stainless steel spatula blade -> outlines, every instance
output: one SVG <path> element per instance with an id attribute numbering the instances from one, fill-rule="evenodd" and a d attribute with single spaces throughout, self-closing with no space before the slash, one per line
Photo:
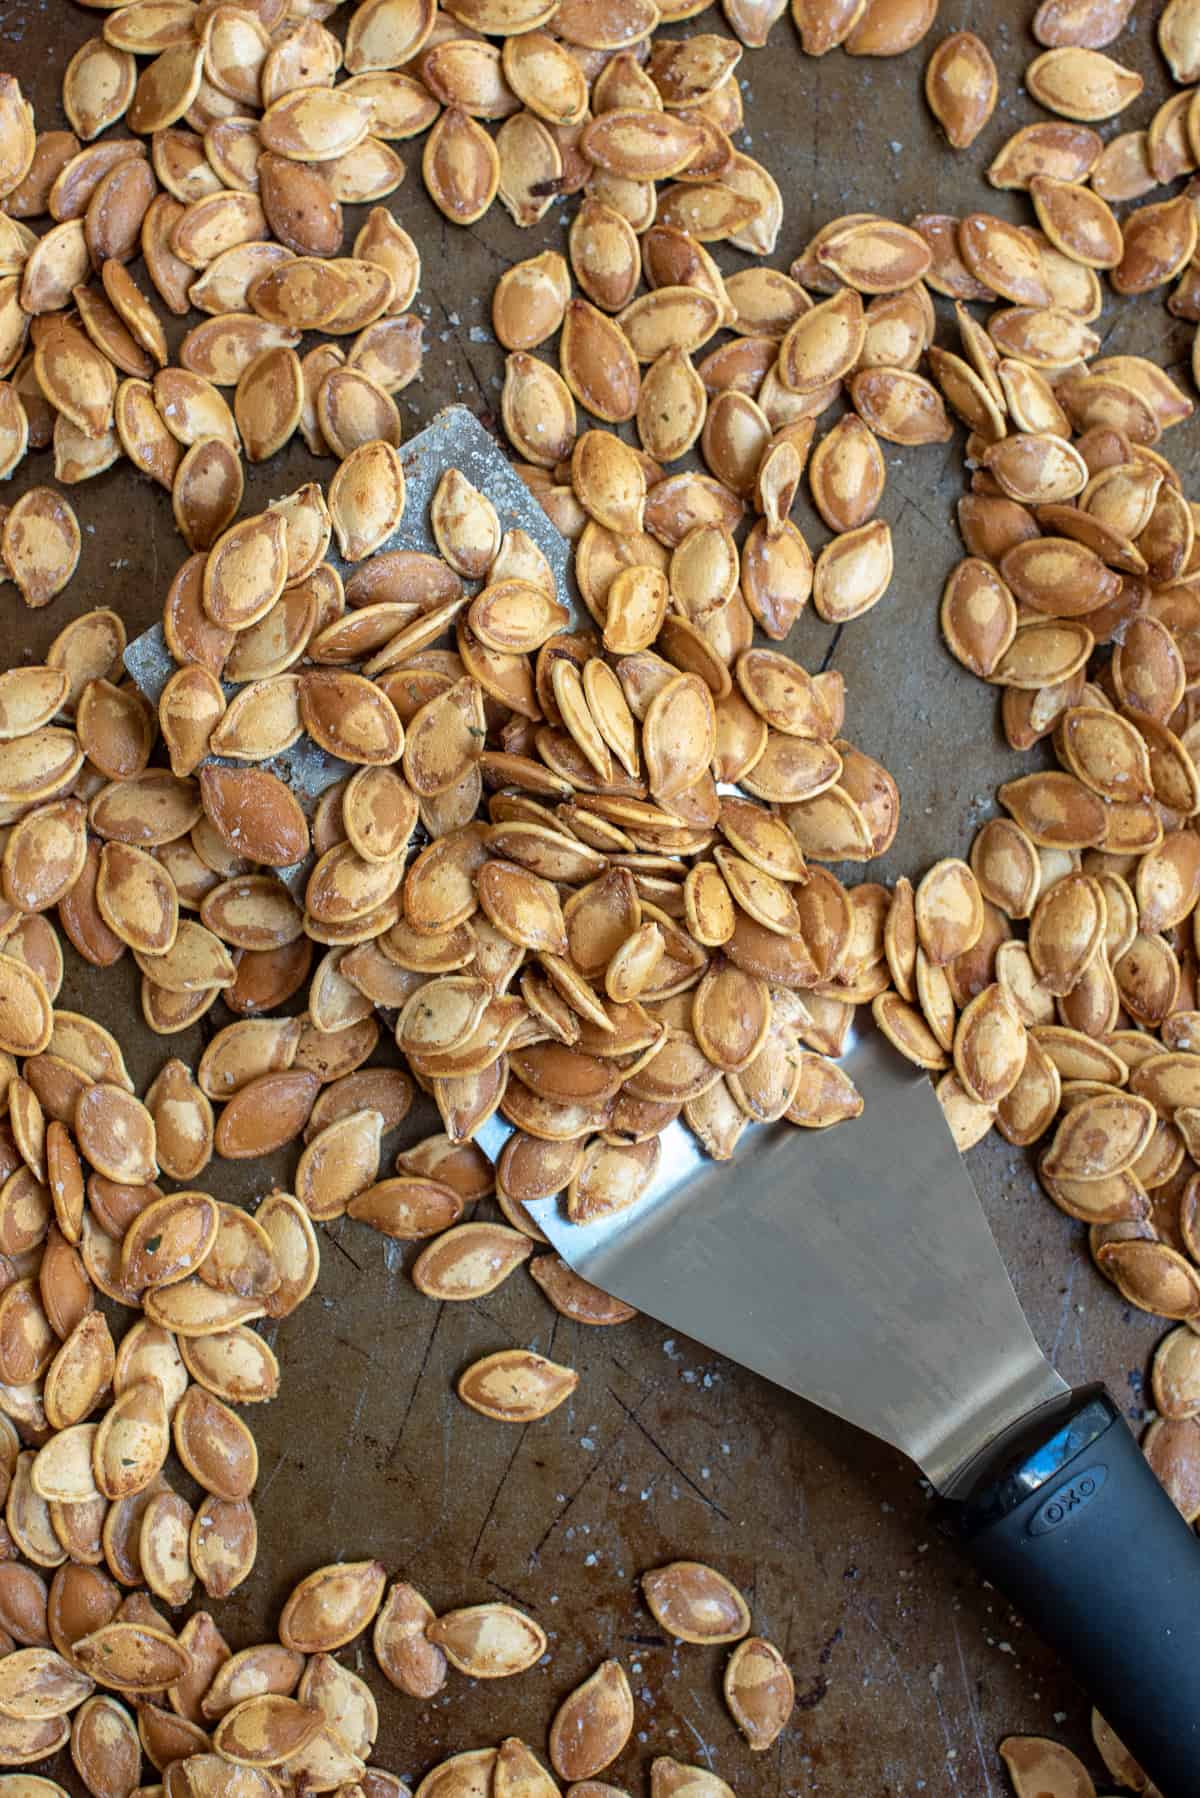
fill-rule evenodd
<path id="1" fill-rule="evenodd" d="M 981 1447 L 1040 1402 L 1067 1391 L 1034 1341 L 928 1079 L 911 1069 L 874 1029 L 866 1029 L 843 1063 L 865 1098 L 862 1117 L 826 1131 L 799 1132 L 785 1123 L 747 1131 L 730 1163 L 701 1157 L 689 1132 L 677 1123 L 664 1132 L 659 1174 L 648 1196 L 628 1210 L 589 1226 L 572 1226 L 555 1200 L 530 1206 L 545 1234 L 574 1269 L 606 1291 L 898 1447 L 944 1492 Z"/>
<path id="2" fill-rule="evenodd" d="M 657 1183 L 636 1206 L 589 1226 L 572 1226 L 555 1198 L 528 1205 L 552 1244 L 578 1273 L 648 1314 L 881 1438 L 909 1456 L 953 1505 L 961 1541 L 984 1575 L 1069 1662 L 1092 1700 L 1166 1798 L 1200 1798 L 1200 1554 L 1194 1534 L 1157 1481 L 1111 1397 L 1098 1385 L 1071 1392 L 1045 1359 L 1032 1336 L 931 1087 L 869 1026 L 843 1061 L 866 1101 L 860 1119 L 823 1132 L 800 1133 L 786 1124 L 747 1130 L 729 1163 L 707 1161 L 678 1122 L 664 1131 Z"/>

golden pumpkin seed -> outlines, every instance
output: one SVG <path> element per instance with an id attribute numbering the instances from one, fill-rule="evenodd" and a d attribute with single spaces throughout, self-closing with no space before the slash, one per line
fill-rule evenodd
<path id="1" fill-rule="evenodd" d="M 1098 51 L 1083 47 L 1065 46 L 1047 50 L 1030 64 L 1025 72 L 1025 82 L 1029 91 L 1040 104 L 1063 117 L 1084 122 L 1093 122 L 1113 117 L 1140 94 L 1144 85 L 1142 77 Z"/>
<path id="2" fill-rule="evenodd" d="M 497 1421 L 527 1423 L 546 1415 L 566 1399 L 578 1383 L 577 1373 L 531 1352 L 511 1349 L 501 1351 L 473 1364 L 460 1376 L 456 1389 L 461 1399 L 474 1410 Z"/>
<path id="3" fill-rule="evenodd" d="M 591 1780 L 619 1755 L 633 1731 L 634 1717 L 633 1699 L 624 1670 L 617 1661 L 607 1661 L 563 1700 L 552 1723 L 549 1739 L 551 1764 L 562 1779 L 572 1781 Z"/>
<path id="4" fill-rule="evenodd" d="M 547 1641 L 544 1631 L 530 1618 L 512 1606 L 490 1602 L 449 1612 L 428 1623 L 426 1630 L 427 1639 L 442 1650 L 450 1664 L 472 1677 L 485 1679 L 510 1677 L 533 1666 L 545 1652 Z"/>
<path id="5" fill-rule="evenodd" d="M 751 1614 L 741 1594 L 725 1576 L 697 1561 L 675 1562 L 643 1575 L 641 1582 L 646 1601 L 657 1622 L 675 1638 L 694 1643 L 726 1643 L 738 1640 L 749 1631 Z"/>

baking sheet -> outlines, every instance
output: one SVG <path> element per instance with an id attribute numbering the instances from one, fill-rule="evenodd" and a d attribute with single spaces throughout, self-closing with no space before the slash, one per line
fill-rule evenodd
<path id="1" fill-rule="evenodd" d="M 251 1419 L 261 1454 L 259 1561 L 252 1579 L 215 1614 L 238 1646 L 270 1630 L 291 1582 L 320 1561 L 375 1554 L 419 1585 L 437 1607 L 509 1595 L 550 1631 L 551 1660 L 516 1681 L 474 1685 L 456 1676 L 430 1706 L 391 1693 L 364 1648 L 360 1666 L 382 1701 L 378 1763 L 413 1776 L 445 1753 L 519 1733 L 540 1750 L 556 1701 L 603 1656 L 617 1653 L 630 1669 L 639 1711 L 634 1741 L 606 1777 L 639 1793 L 651 1751 L 709 1763 L 741 1793 L 903 1798 L 921 1792 L 978 1797 L 1007 1790 L 993 1744 L 1006 1731 L 1050 1732 L 1087 1751 L 1087 1706 L 1062 1671 L 936 1535 L 927 1493 L 895 1455 L 646 1322 L 599 1332 L 558 1319 L 523 1275 L 476 1305 L 437 1307 L 411 1289 L 399 1250 L 347 1222 L 325 1232 L 319 1292 L 272 1336 L 284 1366 L 280 1400 Z M 847 734 L 892 769 L 905 811 L 897 846 L 876 874 L 916 873 L 942 853 L 963 852 L 999 781 L 1028 766 L 997 738 L 995 695 L 950 661 L 937 639 L 941 580 L 960 552 L 951 509 L 961 487 L 959 443 L 911 453 L 887 448 L 888 485 L 881 508 L 895 532 L 896 570 L 890 592 L 869 618 L 837 634 L 808 615 L 793 640 L 806 665 L 838 667 L 848 684 Z M 938 140 L 919 93 L 928 44 L 892 63 L 803 58 L 787 18 L 774 27 L 770 50 L 743 58 L 749 151 L 776 174 L 787 209 L 775 264 L 785 268 L 813 228 L 840 211 L 991 210 L 1027 218 L 1022 197 L 991 191 L 980 173 L 1010 131 L 1040 115 L 1018 87 L 1031 55 L 1030 0 L 970 0 L 943 11 L 934 33 L 972 26 L 992 45 L 1005 97 L 973 151 L 955 156 Z M 1146 1354 L 1161 1326 L 1128 1312 L 1090 1269 L 1082 1234 L 1037 1192 L 1027 1157 L 996 1142 L 971 1155 L 972 1172 L 1036 1332 L 1068 1380 L 1100 1376 L 1137 1413 Z M 511 261 L 561 243 L 569 207 L 522 234 L 498 206 L 465 233 L 437 216 L 420 187 L 420 143 L 399 146 L 410 172 L 391 204 L 423 252 L 418 308 L 428 319 L 424 380 L 398 397 L 409 436 L 445 404 L 461 400 L 487 423 L 498 410 L 503 358 L 489 331 L 490 287 Z M 666 1643 L 636 1596 L 637 1572 L 678 1554 L 710 1560 L 737 1580 L 752 1602 L 755 1629 L 777 1641 L 794 1669 L 799 1703 L 792 1727 L 765 1758 L 748 1754 L 720 1700 L 722 1653 Z M 85 533 L 80 569 L 68 590 L 42 613 L 26 613 L 11 586 L 0 588 L 6 630 L 33 659 L 69 618 L 95 604 L 117 604 L 134 634 L 154 622 L 183 551 L 166 494 L 119 468 L 71 492 Z M 517 1342 L 579 1368 L 574 1401 L 529 1430 L 488 1424 L 453 1399 L 453 1379 L 473 1358 Z M 0 66 L 19 74 L 43 125 L 57 124 L 60 71 L 101 17 L 62 0 L 6 0 L 0 12 Z M 144 1084 L 172 1051 L 196 1056 L 203 1028 L 170 1045 L 143 1030 L 131 968 L 100 978 L 74 964 L 61 1002 L 97 1011 L 120 1035 L 136 1080 Z M 1107 343 L 1185 369 L 1192 333 L 1153 297 L 1122 313 Z M 1120 125 L 1144 125 L 1167 90 L 1144 6 L 1112 52 L 1147 75 L 1147 93 Z M 334 470 L 297 448 L 247 473 L 246 510 Z M 287 1168 L 226 1163 L 212 1171 L 212 1189 L 231 1200 L 265 1191 Z M 1200 493 L 1196 429 L 1169 439 L 1186 484 Z M 49 457 L 34 457 L 0 493 L 4 501 L 49 476 Z M 802 502 L 795 515 L 816 548 L 827 534 Z M 698 26 L 723 29 L 715 8 Z"/>

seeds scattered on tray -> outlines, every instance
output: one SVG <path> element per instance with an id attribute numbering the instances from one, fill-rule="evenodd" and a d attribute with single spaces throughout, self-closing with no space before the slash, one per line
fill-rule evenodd
<path id="1" fill-rule="evenodd" d="M 791 1673 L 778 1649 L 771 1642 L 759 1637 L 747 1637 L 732 1651 L 726 1666 L 723 1688 L 728 1707 L 752 1751 L 764 1752 L 773 1744 L 790 1718 L 794 1705 L 794 1684 Z"/>
<path id="2" fill-rule="evenodd" d="M 675 1638 L 692 1643 L 726 1643 L 739 1640 L 750 1628 L 749 1608 L 736 1588 L 718 1572 L 697 1562 L 676 1562 L 643 1575 L 641 1586 L 655 1620 Z"/>
<path id="3" fill-rule="evenodd" d="M 523 1266 L 564 1317 L 610 1327 L 632 1315 L 550 1254 L 524 1205 L 557 1194 L 578 1223 L 643 1201 L 676 1118 L 721 1160 L 754 1122 L 830 1127 L 862 1106 L 838 1060 L 858 1008 L 931 1075 L 956 1140 L 1045 1144 L 1039 1174 L 1054 1204 L 1089 1224 L 1095 1264 L 1130 1303 L 1179 1321 L 1156 1355 L 1149 1459 L 1186 1516 L 1199 1510 L 1190 1325 L 1200 1314 L 1200 1043 L 1195 968 L 1194 515 L 1161 441 L 1193 408 L 1176 379 L 1137 355 L 1100 353 L 1101 281 L 1200 321 L 1193 196 L 1146 197 L 1195 168 L 1186 107 L 1199 68 L 1191 8 L 1171 0 L 1158 34 L 1177 92 L 1142 131 L 1101 139 L 1143 84 L 1110 50 L 1131 8 L 1040 6 L 1026 88 L 1054 116 L 1016 132 L 988 178 L 1029 195 L 1030 217 L 835 218 L 775 271 L 784 202 L 767 168 L 737 149 L 742 48 L 762 44 L 781 8 L 728 0 L 723 33 L 660 38 L 655 7 L 361 2 L 338 42 L 323 4 L 184 7 L 114 6 L 64 75 L 65 130 L 39 132 L 14 80 L 0 77 L 0 479 L 45 447 L 64 486 L 127 459 L 167 489 L 189 555 L 166 595 L 163 630 L 178 667 L 153 717 L 121 677 L 122 623 L 100 608 L 68 624 L 41 663 L 0 675 L 0 1043 L 8 1068 L 0 1220 L 17 1274 L 0 1298 L 4 1478 L 15 1547 L 53 1575 L 46 1627 L 0 1665 L 1 1759 L 23 1765 L 68 1740 L 89 1790 L 133 1789 L 145 1752 L 206 1792 L 239 1776 L 400 1798 L 399 1781 L 370 1768 L 371 1699 L 330 1655 L 373 1625 L 377 1657 L 399 1690 L 430 1697 L 453 1667 L 488 1678 L 530 1667 L 547 1645 L 536 1620 L 494 1602 L 442 1615 L 372 1562 L 318 1569 L 287 1601 L 277 1643 L 232 1658 L 203 1611 L 179 1633 L 117 1589 L 145 1584 L 165 1607 L 234 1590 L 255 1562 L 253 1432 L 231 1407 L 274 1397 L 280 1371 L 252 1323 L 292 1311 L 315 1286 L 318 1224 L 346 1215 L 419 1248 L 413 1283 L 434 1299 L 484 1297 Z M 868 862 L 892 844 L 900 805 L 891 776 L 847 738 L 841 677 L 808 673 L 779 649 L 805 605 L 840 626 L 884 601 L 893 569 L 882 445 L 942 444 L 967 427 L 962 559 L 941 598 L 952 655 L 996 687 L 1013 749 L 1046 741 L 1057 759 L 1000 789 L 1004 813 L 916 884 L 844 883 L 829 864 Z M 522 227 L 579 194 L 565 244 L 509 268 L 494 292 L 493 327 L 508 356 L 500 415 L 526 484 L 567 537 L 593 629 L 573 630 L 544 558 L 458 470 L 444 477 L 431 508 L 438 557 L 386 549 L 406 506 L 396 395 L 421 372 L 420 251 L 383 205 L 406 175 L 396 143 L 422 136 L 424 184 L 448 220 L 471 224 L 498 198 Z M 724 1575 L 684 1560 L 644 1576 L 654 1617 L 678 1639 L 729 1644 L 725 1696 L 751 1749 L 768 1748 L 792 1709 L 791 1675 Z M 165 1039 L 222 1003 L 231 1011 L 195 1070 L 172 1058 L 140 1097 L 108 1033 L 57 1003 L 65 968 L 53 917 L 93 967 L 135 958 L 147 1025 Z M 52 601 L 75 572 L 81 537 L 70 503 L 43 485 L 3 510 L 0 563 L 30 607 Z M 610 1661 L 565 1700 L 550 1738 L 555 1772 L 589 1782 L 621 1751 L 634 1725 L 628 1681 Z M 970 147 L 996 107 L 997 71 L 981 38 L 958 31 L 933 46 L 924 92 L 949 145 Z M 495 1421 L 535 1421 L 571 1395 L 573 1369 L 509 1346 L 460 1374 L 462 1400 Z M 900 55 L 929 31 L 935 7 L 795 5 L 803 51 Z M 242 1213 L 193 1188 L 215 1157 L 250 1158 L 296 1143 L 295 1188 Z M 268 460 L 297 433 L 339 471 L 245 518 L 242 461 Z M 451 1785 L 549 1780 L 513 1740 L 435 1768 Z M 1041 1738 L 1011 1738 L 1002 1751 L 1018 1792 L 1072 1778 L 1074 1757 Z M 308 816 L 277 758 L 318 749 L 352 769 Z M 419 1088 L 435 1101 L 444 1129 L 382 1165 Z M 790 515 L 804 480 L 831 541 L 811 548 Z M 196 1514 L 163 1478 L 172 1448 L 207 1494 Z M 653 1793 L 722 1782 L 659 1756 Z M 117 1345 L 93 1305 L 96 1292 L 141 1315 Z M 957 340 L 935 346 L 933 293 L 956 302 Z M 157 303 L 193 323 L 171 364 Z M 475 1140 L 495 1116 L 512 1129 L 494 1168 Z M 1118 1779 L 1129 1759 L 1098 1721 L 1097 1746 Z M 385 1029 L 407 1069 L 369 1066 Z M 342 206 L 373 207 L 348 243 Z M 504 1224 L 467 1215 L 493 1193 Z M 302 1019 L 267 1016 L 303 990 Z M 724 245 L 755 260 L 725 275 Z"/>
<path id="4" fill-rule="evenodd" d="M 625 1672 L 620 1663 L 609 1659 L 564 1699 L 552 1723 L 549 1736 L 550 1758 L 555 1771 L 562 1779 L 572 1782 L 593 1779 L 617 1758 L 632 1734 L 635 1718 L 633 1698 Z"/>

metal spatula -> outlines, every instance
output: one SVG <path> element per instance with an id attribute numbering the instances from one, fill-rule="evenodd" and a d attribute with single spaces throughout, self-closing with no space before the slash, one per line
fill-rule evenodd
<path id="1" fill-rule="evenodd" d="M 785 1124 L 748 1131 L 729 1164 L 705 1160 L 680 1124 L 665 1131 L 657 1185 L 633 1208 L 591 1225 L 572 1226 L 555 1199 L 528 1207 L 559 1253 L 579 1274 L 632 1305 L 903 1450 L 951 1501 L 968 1554 L 1070 1665 L 1112 1726 L 1168 1798 L 1200 1796 L 1200 1546 L 1151 1473 L 1113 1400 L 1100 1385 L 1071 1392 L 1044 1358 L 1027 1324 L 930 1085 L 868 1027 L 844 1062 L 866 1100 L 862 1118 L 826 1132 L 800 1133 Z"/>

